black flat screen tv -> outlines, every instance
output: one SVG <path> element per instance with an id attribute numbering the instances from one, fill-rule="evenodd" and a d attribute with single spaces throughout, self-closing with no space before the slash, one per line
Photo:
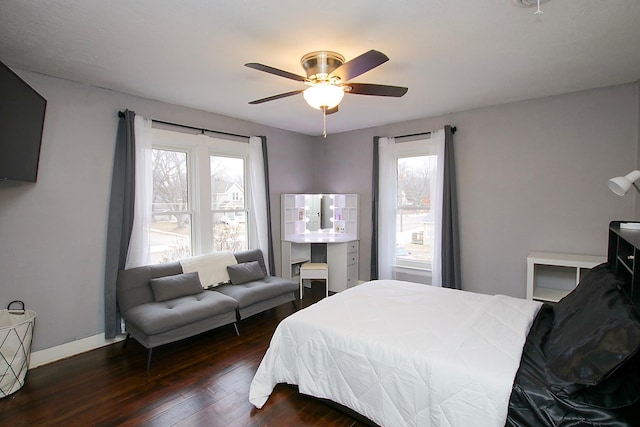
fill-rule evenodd
<path id="1" fill-rule="evenodd" d="M 41 142 L 47 101 L 2 62 L 0 62 L 0 181 L 13 181 L 36 182 L 39 162 Z"/>

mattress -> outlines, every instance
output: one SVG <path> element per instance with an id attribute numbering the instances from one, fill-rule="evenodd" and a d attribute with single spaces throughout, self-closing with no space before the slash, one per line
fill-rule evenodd
<path id="1" fill-rule="evenodd" d="M 250 387 L 250 402 L 258 408 L 263 407 L 277 383 L 296 384 L 301 393 L 334 401 L 355 411 L 382 426 L 504 426 L 511 390 L 528 332 L 541 304 L 537 302 L 499 295 L 492 296 L 392 280 L 379 280 L 366 283 L 327 298 L 284 319 L 278 326 Z"/>

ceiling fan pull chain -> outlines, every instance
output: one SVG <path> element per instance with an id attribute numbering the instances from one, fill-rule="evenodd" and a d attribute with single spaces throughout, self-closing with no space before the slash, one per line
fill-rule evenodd
<path id="1" fill-rule="evenodd" d="M 323 138 L 327 139 L 326 138 L 327 134 L 326 129 L 326 112 L 327 108 L 326 107 L 322 107 L 323 115 Z"/>

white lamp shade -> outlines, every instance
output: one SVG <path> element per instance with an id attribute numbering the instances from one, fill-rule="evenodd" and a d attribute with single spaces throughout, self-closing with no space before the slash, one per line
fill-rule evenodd
<path id="1" fill-rule="evenodd" d="M 634 182 L 640 179 L 640 171 L 634 170 L 628 174 L 623 177 L 616 177 L 609 180 L 608 185 L 611 190 L 616 194 L 622 196 L 626 194 L 631 188 Z"/>
<path id="2" fill-rule="evenodd" d="M 340 103 L 344 96 L 344 92 L 342 87 L 329 84 L 321 83 L 307 88 L 303 93 L 304 98 L 310 106 L 316 109 L 331 109 L 335 107 Z"/>

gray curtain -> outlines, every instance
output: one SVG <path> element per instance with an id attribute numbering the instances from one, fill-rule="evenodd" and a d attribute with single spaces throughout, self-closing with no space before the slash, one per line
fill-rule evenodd
<path id="1" fill-rule="evenodd" d="M 373 165 L 372 188 L 372 212 L 371 255 L 370 276 L 370 280 L 378 280 L 378 211 L 379 197 L 379 154 L 378 145 L 380 137 L 376 136 L 373 139 Z"/>
<path id="2" fill-rule="evenodd" d="M 124 268 L 133 224 L 135 188 L 135 147 L 134 126 L 135 112 L 127 110 L 123 113 L 119 113 L 119 119 L 114 158 L 108 219 L 104 290 L 105 304 L 105 335 L 107 339 L 112 338 L 121 333 L 120 316 L 117 305 L 116 292 L 116 283 L 118 271 Z"/>
<path id="3" fill-rule="evenodd" d="M 442 246 L 442 286 L 447 288 L 462 289 L 461 276 L 459 238 L 457 193 L 453 137 L 456 128 L 446 125 L 445 130 L 444 178 L 443 201 Z"/>
<path id="4" fill-rule="evenodd" d="M 267 140 L 266 136 L 260 136 L 262 144 L 263 157 L 266 200 L 268 232 L 268 251 L 269 253 L 268 258 L 269 270 L 273 276 L 275 274 L 275 262 L 273 244 L 270 198 L 270 192 L 268 163 Z"/>

